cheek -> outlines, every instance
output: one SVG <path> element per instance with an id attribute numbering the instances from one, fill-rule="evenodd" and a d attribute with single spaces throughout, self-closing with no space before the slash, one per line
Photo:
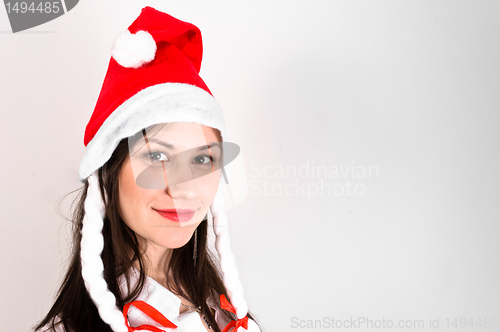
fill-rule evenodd
<path id="1" fill-rule="evenodd" d="M 128 226 L 132 228 L 131 222 L 137 219 L 137 215 L 138 210 L 141 200 L 144 196 L 144 193 L 141 193 L 141 189 L 144 191 L 144 189 L 140 188 L 135 184 L 135 181 L 131 172 L 130 165 L 126 164 L 121 173 L 119 179 L 118 199 L 119 203 L 119 211 L 120 215 L 123 220 Z"/>
<path id="2" fill-rule="evenodd" d="M 126 187 L 122 186 L 120 186 L 119 193 L 118 192 L 119 197 L 118 202 L 119 200 L 119 208 L 118 208 L 120 216 L 125 223 L 130 227 L 131 227 L 130 220 L 135 220 L 134 216 L 132 215 L 134 210 L 134 208 L 132 204 L 133 202 L 130 198 L 130 194 Z"/>
<path id="3" fill-rule="evenodd" d="M 201 194 L 203 202 L 205 206 L 210 206 L 213 200 L 218 189 L 219 179 L 219 171 L 216 171 L 208 175 L 203 178 L 204 183 L 199 188 L 203 188 Z"/>

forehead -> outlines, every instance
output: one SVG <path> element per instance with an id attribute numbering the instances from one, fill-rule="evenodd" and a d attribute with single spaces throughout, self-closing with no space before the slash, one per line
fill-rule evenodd
<path id="1" fill-rule="evenodd" d="M 195 147 L 208 145 L 211 142 L 220 142 L 220 134 L 216 129 L 195 123 L 183 122 L 176 122 L 172 123 L 164 123 L 158 124 L 145 128 L 133 136 L 129 138 L 129 148 L 135 149 L 139 149 L 147 143 L 154 144 L 158 143 L 160 144 L 164 143 L 176 150 L 187 150 Z"/>
<path id="2" fill-rule="evenodd" d="M 196 123 L 186 122 L 173 122 L 171 123 L 164 123 L 151 126 L 145 129 L 148 136 L 153 135 L 158 136 L 172 140 L 185 140 L 198 141 L 204 143 L 218 141 L 220 141 L 218 133 L 216 129 Z"/>

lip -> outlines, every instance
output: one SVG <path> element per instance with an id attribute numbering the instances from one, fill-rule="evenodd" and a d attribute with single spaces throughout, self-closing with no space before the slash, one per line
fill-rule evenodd
<path id="1" fill-rule="evenodd" d="M 186 222 L 190 220 L 194 217 L 195 211 L 196 210 L 188 209 L 168 209 L 160 210 L 154 209 L 157 213 L 161 215 L 161 216 L 173 221 L 180 222 Z"/>

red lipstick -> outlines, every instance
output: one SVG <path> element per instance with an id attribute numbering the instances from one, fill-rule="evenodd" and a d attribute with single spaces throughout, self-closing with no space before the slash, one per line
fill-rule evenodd
<path id="1" fill-rule="evenodd" d="M 171 209 L 159 210 L 153 209 L 157 212 L 162 216 L 170 220 L 178 222 L 186 222 L 192 219 L 195 213 L 195 210 L 189 209 Z"/>

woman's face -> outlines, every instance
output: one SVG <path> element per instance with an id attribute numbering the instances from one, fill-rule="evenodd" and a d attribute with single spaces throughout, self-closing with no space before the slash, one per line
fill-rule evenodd
<path id="1" fill-rule="evenodd" d="M 129 155 L 122 166 L 119 175 L 119 195 L 120 215 L 124 221 L 136 234 L 145 239 L 147 243 L 170 249 L 182 247 L 189 241 L 195 229 L 205 217 L 216 193 L 219 181 L 219 161 L 221 154 L 220 147 L 209 142 L 220 142 L 215 129 L 198 124 L 181 122 L 156 125 L 140 134 L 140 139 L 129 146 Z"/>

